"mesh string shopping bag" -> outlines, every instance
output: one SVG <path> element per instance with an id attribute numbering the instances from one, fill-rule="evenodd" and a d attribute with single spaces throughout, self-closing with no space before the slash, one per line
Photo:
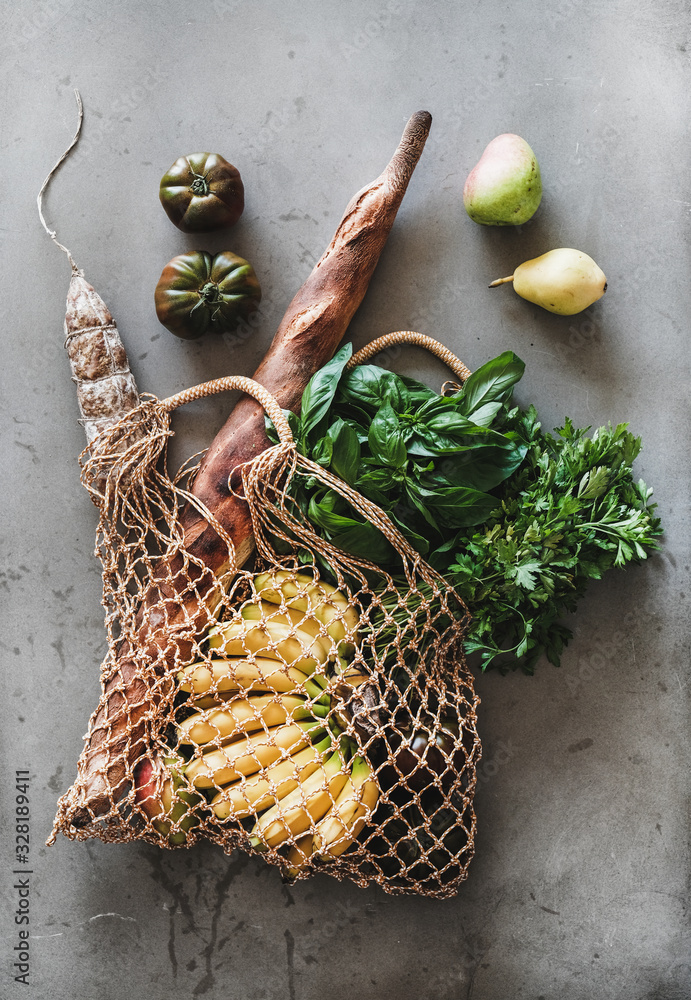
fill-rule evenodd
<path id="1" fill-rule="evenodd" d="M 151 396 L 93 443 L 83 462 L 83 478 L 100 510 L 96 550 L 102 562 L 108 650 L 102 669 L 102 696 L 91 720 L 75 783 L 60 800 L 52 836 L 120 842 L 141 839 L 164 848 L 192 845 L 208 838 L 228 852 L 238 849 L 259 854 L 293 880 L 321 871 L 365 885 L 377 883 L 388 892 L 442 897 L 454 894 L 467 874 L 476 833 L 473 800 L 480 749 L 476 719 L 477 698 L 462 650 L 470 615 L 448 582 L 423 561 L 383 511 L 346 483 L 299 453 L 279 404 L 261 386 L 247 378 L 231 377 L 210 382 L 161 401 Z M 240 467 L 238 491 L 250 510 L 256 550 L 251 567 L 239 566 L 231 538 L 190 489 L 197 466 L 192 462 L 171 479 L 166 461 L 172 411 L 188 401 L 231 388 L 250 393 L 262 404 L 275 426 L 280 441 Z M 294 487 L 303 477 L 339 494 L 395 552 L 395 573 L 328 543 L 296 503 Z M 179 508 L 190 501 L 224 541 L 229 555 L 223 571 L 216 575 L 185 550 Z M 413 342 L 432 349 L 463 379 L 470 373 L 447 349 L 418 334 L 398 333 L 374 342 L 350 360 L 351 367 L 394 343 Z M 96 794 L 106 806 L 95 814 L 88 805 Z"/>

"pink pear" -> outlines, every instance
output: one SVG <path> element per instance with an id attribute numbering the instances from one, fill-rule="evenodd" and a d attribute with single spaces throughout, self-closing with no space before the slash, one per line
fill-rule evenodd
<path id="1" fill-rule="evenodd" d="M 464 188 L 463 197 L 466 210 L 473 221 L 483 225 L 521 225 L 531 218 L 539 206 L 542 195 L 542 188 L 540 170 L 535 155 L 526 141 L 516 134 L 508 133 L 497 136 L 488 144 L 481 158 L 468 176 Z"/>

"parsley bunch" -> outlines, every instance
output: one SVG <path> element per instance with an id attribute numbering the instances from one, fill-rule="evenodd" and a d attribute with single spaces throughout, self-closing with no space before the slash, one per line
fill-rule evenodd
<path id="1" fill-rule="evenodd" d="M 505 669 L 509 651 L 529 674 L 543 651 L 554 665 L 559 665 L 560 653 L 572 633 L 557 621 L 567 611 L 574 611 L 590 579 L 600 579 L 607 570 L 646 558 L 648 551 L 657 548 L 655 538 L 662 533 L 650 499 L 652 492 L 643 481 L 634 482 L 631 468 L 642 442 L 627 431 L 627 424 L 599 428 L 588 438 L 587 429 L 576 429 L 568 418 L 554 436 L 542 432 L 533 405 L 526 412 L 514 407 L 503 420 L 529 445 L 523 465 L 498 491 L 499 504 L 479 531 L 456 536 L 454 558 L 439 566 L 474 613 L 474 620 L 467 644 L 467 652 L 479 652 L 483 670 L 494 663 Z"/>
<path id="2" fill-rule="evenodd" d="M 480 367 L 453 396 L 441 396 L 413 379 L 398 376 L 371 364 L 343 371 L 352 351 L 348 344 L 310 380 L 303 396 L 300 416 L 286 412 L 300 452 L 330 470 L 384 509 L 411 544 L 452 583 L 474 616 L 466 649 L 478 655 L 482 668 L 520 666 L 530 674 L 543 651 L 555 666 L 571 633 L 557 619 L 575 608 L 590 579 L 599 579 L 607 569 L 645 558 L 662 532 L 646 485 L 633 481 L 632 464 L 642 445 L 623 425 L 598 429 L 590 437 L 567 420 L 554 436 L 542 431 L 534 406 L 524 411 L 512 404 L 513 387 L 522 376 L 525 364 L 510 351 Z M 292 495 L 313 525 L 342 550 L 367 558 L 395 575 L 400 562 L 389 542 L 339 495 L 311 477 L 297 475 L 291 485 Z M 267 422 L 269 434 L 276 441 L 274 428 Z"/>

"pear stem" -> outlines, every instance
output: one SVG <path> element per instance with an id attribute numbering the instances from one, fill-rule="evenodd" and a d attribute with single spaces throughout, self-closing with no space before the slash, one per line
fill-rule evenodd
<path id="1" fill-rule="evenodd" d="M 487 286 L 490 288 L 496 287 L 502 284 L 507 283 L 513 282 L 514 278 L 514 274 L 505 278 L 497 279 Z"/>

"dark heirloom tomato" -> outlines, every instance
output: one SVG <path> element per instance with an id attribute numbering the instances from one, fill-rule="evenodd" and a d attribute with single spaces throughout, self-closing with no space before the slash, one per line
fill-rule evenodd
<path id="1" fill-rule="evenodd" d="M 164 268 L 155 291 L 155 307 L 160 322 L 175 335 L 184 339 L 196 339 L 207 332 L 222 334 L 235 328 L 239 322 L 255 312 L 261 299 L 261 290 L 253 268 L 247 261 L 228 251 L 213 256 L 205 251 L 194 251 L 174 257 Z"/>
<path id="2" fill-rule="evenodd" d="M 239 171 L 220 155 L 207 153 L 194 153 L 178 158 L 162 179 L 160 185 L 159 196 L 164 209 L 173 223 L 184 232 L 205 232 L 231 227 L 237 222 L 244 208 L 244 190 Z"/>
<path id="3" fill-rule="evenodd" d="M 463 741 L 459 740 L 459 726 L 455 719 L 443 718 L 438 729 L 432 718 L 416 729 L 393 735 L 390 739 L 397 769 L 404 777 L 405 786 L 409 789 L 421 790 L 441 779 L 442 786 L 449 786 L 455 782 L 471 755 L 474 740 L 471 731 L 463 732 Z"/>

